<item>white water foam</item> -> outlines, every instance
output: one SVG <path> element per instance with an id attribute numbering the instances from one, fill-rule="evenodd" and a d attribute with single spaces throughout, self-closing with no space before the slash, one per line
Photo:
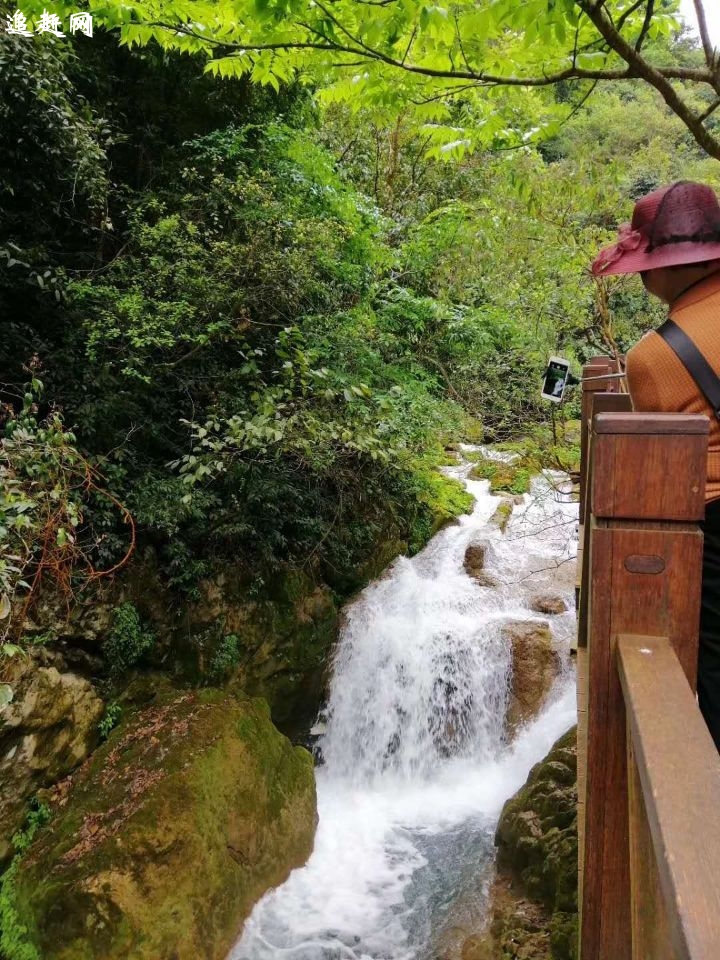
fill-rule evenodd
<path id="1" fill-rule="evenodd" d="M 510 748 L 504 741 L 503 728 L 510 665 L 508 647 L 500 632 L 507 620 L 540 618 L 527 608 L 528 593 L 551 583 L 571 601 L 576 506 L 554 488 L 563 484 L 559 474 L 535 479 L 532 490 L 516 508 L 505 535 L 488 523 L 501 498 L 489 495 L 487 481 L 464 481 L 478 501 L 472 514 L 444 530 L 415 558 L 400 558 L 384 577 L 370 585 L 348 609 L 335 660 L 322 751 L 325 762 L 317 771 L 319 822 L 314 851 L 308 863 L 257 904 L 229 960 L 427 960 L 453 902 L 469 884 L 480 887 L 492 861 L 492 836 L 502 804 L 524 781 L 530 767 L 575 720 L 574 684 L 570 668 L 564 672 L 541 716 L 525 728 Z M 486 569 L 501 585 L 481 587 L 462 568 L 466 546 L 478 538 L 488 545 Z M 564 649 L 574 629 L 574 613 L 553 617 L 553 634 Z M 466 464 L 447 471 L 464 479 L 471 468 Z"/>

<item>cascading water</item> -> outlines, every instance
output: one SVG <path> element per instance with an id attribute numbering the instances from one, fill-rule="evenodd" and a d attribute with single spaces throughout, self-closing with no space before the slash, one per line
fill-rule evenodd
<path id="1" fill-rule="evenodd" d="M 321 748 L 325 763 L 317 769 L 319 823 L 314 852 L 307 865 L 258 902 L 229 960 L 431 960 L 451 922 L 457 923 L 457 903 L 463 901 L 464 917 L 482 916 L 484 888 L 491 874 L 494 828 L 503 802 L 522 784 L 530 767 L 574 721 L 573 671 L 565 670 L 541 716 L 522 730 L 512 747 L 503 738 L 511 654 L 500 630 L 509 619 L 541 619 L 526 606 L 530 593 L 551 582 L 571 599 L 577 506 L 561 500 L 547 476 L 534 479 L 531 493 L 516 507 L 505 535 L 488 523 L 501 498 L 489 495 L 487 481 L 467 481 L 470 463 L 446 471 L 463 479 L 477 501 L 473 513 L 442 531 L 416 558 L 400 558 L 383 577 L 369 586 L 349 607 L 337 651 Z M 482 587 L 463 570 L 467 545 L 480 538 L 488 544 L 486 569 L 500 584 Z M 574 612 L 553 617 L 553 634 L 559 646 L 566 646 L 574 630 Z"/>

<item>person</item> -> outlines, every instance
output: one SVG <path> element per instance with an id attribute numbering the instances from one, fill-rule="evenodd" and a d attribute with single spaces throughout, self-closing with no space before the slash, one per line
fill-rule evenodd
<path id="1" fill-rule="evenodd" d="M 646 289 L 669 306 L 669 318 L 696 346 L 716 375 L 720 377 L 720 202 L 710 186 L 689 182 L 678 182 L 648 194 L 636 203 L 631 223 L 620 227 L 617 243 L 602 250 L 591 265 L 594 276 L 639 273 Z M 720 419 L 671 345 L 656 331 L 649 332 L 627 353 L 626 376 L 634 410 L 706 414 L 710 421 L 704 529 L 703 573 L 698 668 L 698 699 L 702 715 L 720 752 Z"/>

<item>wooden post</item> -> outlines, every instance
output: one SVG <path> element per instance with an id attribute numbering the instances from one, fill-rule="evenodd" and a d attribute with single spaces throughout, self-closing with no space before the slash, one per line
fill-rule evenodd
<path id="1" fill-rule="evenodd" d="M 583 367 L 582 378 L 581 423 L 580 452 L 580 494 L 579 521 L 581 525 L 584 523 L 585 503 L 587 488 L 587 463 L 591 415 L 591 402 L 593 394 L 597 392 L 617 392 L 616 385 L 612 379 L 607 380 L 599 380 L 593 379 L 605 373 L 609 374 L 613 371 L 610 358 L 594 358 Z"/>
<path id="2" fill-rule="evenodd" d="M 587 638 L 588 614 L 588 603 L 590 588 L 589 565 L 590 552 L 589 543 L 590 523 L 580 526 L 577 563 L 577 568 L 580 579 L 580 588 L 576 588 L 577 630 L 576 663 L 577 715 L 578 719 L 577 732 L 578 829 L 579 882 L 578 893 L 581 901 L 582 893 L 587 752 L 588 659 Z M 631 401 L 627 393 L 590 392 L 589 396 L 590 422 L 595 414 L 610 412 L 631 412 Z M 593 468 L 592 439 L 588 437 L 586 463 L 587 475 L 591 476 Z"/>
<path id="3" fill-rule="evenodd" d="M 585 539 L 584 532 L 586 505 L 589 487 L 590 463 L 590 436 L 594 397 L 599 394 L 616 394 L 620 391 L 617 378 L 597 379 L 603 375 L 616 372 L 617 364 L 609 357 L 597 357 L 592 359 L 584 366 L 582 374 L 581 426 L 580 443 L 579 523 L 579 546 L 575 588 L 576 609 L 580 610 L 582 576 L 583 572 L 582 559 Z M 586 644 L 584 623 L 578 631 L 577 647 Z"/>
<path id="4" fill-rule="evenodd" d="M 580 527 L 577 565 L 580 578 L 580 587 L 576 601 L 578 616 L 578 634 L 577 643 L 578 648 L 587 646 L 587 618 L 589 589 L 582 590 L 583 583 L 589 586 L 589 544 L 590 524 L 584 524 Z M 588 429 L 590 429 L 594 415 L 602 413 L 631 413 L 632 407 L 629 394 L 590 391 L 588 395 L 588 405 L 589 414 Z M 586 452 L 586 468 L 588 479 L 592 473 L 592 438 L 588 436 Z"/>
<path id="5" fill-rule="evenodd" d="M 586 520 L 591 526 L 589 561 L 587 759 L 580 943 L 581 960 L 632 960 L 631 931 L 626 718 L 617 665 L 617 636 L 627 634 L 669 637 L 688 676 L 694 673 L 699 620 L 702 537 L 696 523 L 703 518 L 709 423 L 706 417 L 690 415 L 602 413 L 594 417 L 592 473 Z"/>

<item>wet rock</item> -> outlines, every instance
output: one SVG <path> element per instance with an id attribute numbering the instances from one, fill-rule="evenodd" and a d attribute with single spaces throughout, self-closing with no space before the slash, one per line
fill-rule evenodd
<path id="1" fill-rule="evenodd" d="M 508 499 L 503 499 L 498 506 L 489 521 L 489 525 L 497 528 L 503 533 L 505 533 L 513 512 L 513 501 Z"/>
<path id="2" fill-rule="evenodd" d="M 292 745 L 271 724 L 266 703 L 226 690 L 184 691 L 166 690 L 119 728 L 76 775 L 70 791 L 55 802 L 52 819 L 23 859 L 15 877 L 13 906 L 29 940 L 43 960 L 118 960 L 132 956 L 133 960 L 224 960 L 252 907 L 265 891 L 283 882 L 292 869 L 304 863 L 312 849 L 316 820 L 315 790 L 311 755 Z"/>
<path id="3" fill-rule="evenodd" d="M 484 570 L 490 547 L 489 543 L 486 540 L 476 539 L 469 543 L 466 549 L 463 564 L 464 568 L 468 575 L 476 579 L 479 577 Z"/>
<path id="4" fill-rule="evenodd" d="M 526 893 L 554 911 L 573 912 L 577 910 L 577 798 L 576 775 L 576 731 L 574 727 L 558 741 L 545 759 L 533 767 L 523 788 L 504 805 L 497 830 L 498 863 L 520 881 Z"/>
<path id="5" fill-rule="evenodd" d="M 547 593 L 534 596 L 530 601 L 530 608 L 534 611 L 550 615 L 555 615 L 563 613 L 568 610 L 567 604 L 563 598 L 557 595 Z"/>
<path id="6" fill-rule="evenodd" d="M 506 721 L 508 731 L 511 737 L 516 734 L 519 727 L 537 715 L 561 669 L 560 657 L 554 648 L 548 622 L 526 621 L 511 621 L 503 626 L 503 637 L 511 644 L 512 674 Z"/>
<path id="7" fill-rule="evenodd" d="M 98 724 L 104 712 L 103 702 L 89 681 L 73 673 L 59 671 L 56 666 L 37 665 L 49 662 L 51 656 L 44 651 L 40 651 L 14 667 L 10 685 L 14 699 L 0 711 L 0 861 L 6 860 L 12 852 L 10 840 L 25 818 L 28 800 L 40 790 L 53 784 L 85 760 L 99 739 Z"/>
<path id="8" fill-rule="evenodd" d="M 496 588 L 501 585 L 501 581 L 497 578 L 485 572 L 481 572 L 475 578 L 476 582 L 481 586 L 491 588 Z"/>

